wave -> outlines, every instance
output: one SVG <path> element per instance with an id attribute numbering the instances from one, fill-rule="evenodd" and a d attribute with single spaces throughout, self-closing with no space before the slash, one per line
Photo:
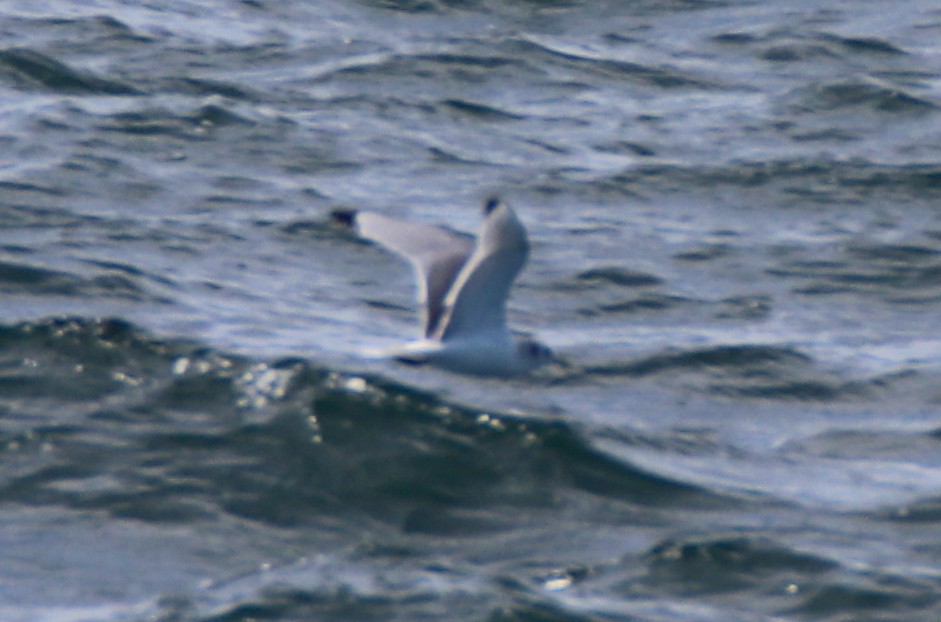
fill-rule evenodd
<path id="1" fill-rule="evenodd" d="M 34 86 L 62 93 L 117 95 L 136 95 L 141 93 L 129 84 L 113 79 L 100 77 L 90 72 L 77 70 L 62 62 L 28 48 L 9 48 L 0 51 L 0 72 L 5 73 L 8 78 L 24 86 Z"/>
<path id="2" fill-rule="evenodd" d="M 193 521 L 218 512 L 278 525 L 337 520 L 380 520 L 409 532 L 448 533 L 493 532 L 557 507 L 559 493 L 599 495 L 644 507 L 689 503 L 714 503 L 721 495 L 663 477 L 598 451 L 569 425 L 558 421 L 475 410 L 377 377 L 369 378 L 316 367 L 297 358 L 263 364 L 184 343 L 162 342 L 122 320 L 69 318 L 19 324 L 0 328 L 0 410 L 13 411 L 22 428 L 16 443 L 56 447 L 56 458 L 6 483 L 0 498 L 34 504 L 62 504 L 145 521 Z M 29 415 L 39 403 L 61 403 L 73 414 L 61 418 L 60 409 Z M 98 456 L 92 463 L 85 461 L 90 452 Z"/>
<path id="3" fill-rule="evenodd" d="M 794 615 L 816 619 L 834 616 L 852 616 L 854 612 L 867 617 L 883 612 L 890 617 L 905 609 L 917 617 L 917 611 L 933 610 L 939 602 L 934 581 L 923 582 L 893 573 L 891 569 L 859 568 L 850 571 L 818 549 L 793 545 L 760 536 L 733 535 L 728 537 L 712 536 L 666 540 L 652 547 L 648 553 L 648 574 L 636 584 L 629 584 L 632 590 L 647 588 L 681 597 L 694 596 L 698 599 L 728 601 L 740 593 L 743 598 L 752 598 L 756 590 L 767 595 L 767 606 L 786 616 Z"/>
<path id="4" fill-rule="evenodd" d="M 824 30 L 808 29 L 800 30 L 783 27 L 766 31 L 754 30 L 738 30 L 721 33 L 711 37 L 714 42 L 721 45 L 750 47 L 755 49 L 762 59 L 775 62 L 793 62 L 823 58 L 832 59 L 837 58 L 848 59 L 855 55 L 866 55 L 877 60 L 893 60 L 910 56 L 908 52 L 898 45 L 887 39 L 874 36 L 864 36 L 844 35 Z"/>
<path id="5" fill-rule="evenodd" d="M 852 402 L 867 398 L 884 387 L 883 379 L 858 380 L 845 378 L 821 368 L 811 357 L 792 347 L 760 344 L 734 344 L 685 349 L 666 350 L 628 361 L 614 361 L 590 365 L 584 370 L 588 375 L 597 379 L 643 378 L 669 374 L 671 382 L 688 383 L 706 393 L 738 399 L 753 399 L 777 401 Z"/>
<path id="6" fill-rule="evenodd" d="M 516 46 L 523 57 L 532 57 L 537 66 L 558 66 L 564 69 L 573 70 L 600 78 L 632 82 L 646 86 L 667 90 L 682 89 L 708 90 L 721 88 L 719 83 L 668 64 L 657 65 L 619 58 L 611 51 L 602 52 L 588 47 L 571 46 L 547 37 L 530 36 L 516 40 Z"/>
<path id="7" fill-rule="evenodd" d="M 783 253 L 776 265 L 765 270 L 768 274 L 794 283 L 794 293 L 809 296 L 830 296 L 846 294 L 867 298 L 879 298 L 889 303 L 910 306 L 921 306 L 934 303 L 941 299 L 941 249 L 930 233 L 923 242 L 906 244 L 861 242 L 845 245 L 834 255 L 821 259 L 791 257 L 789 253 Z"/>
<path id="8" fill-rule="evenodd" d="M 796 111 L 820 113 L 850 108 L 868 108 L 876 112 L 891 113 L 911 113 L 934 112 L 941 108 L 938 103 L 928 98 L 917 95 L 908 88 L 882 80 L 869 78 L 828 81 L 807 87 L 802 87 L 792 94 L 799 102 L 794 104 Z"/>
<path id="9" fill-rule="evenodd" d="M 58 270 L 54 270 L 25 263 L 0 261 L 0 291 L 19 295 L 57 296 L 131 300 L 139 302 L 164 303 L 168 300 L 151 295 L 137 283 L 137 278 L 143 274 L 135 270 L 130 273 L 112 266 L 103 266 L 105 273 L 89 277 L 81 276 Z"/>
<path id="10" fill-rule="evenodd" d="M 738 160 L 717 164 L 640 163 L 613 174 L 586 175 L 584 171 L 555 170 L 550 181 L 542 182 L 538 190 L 550 193 L 591 193 L 596 196 L 635 200 L 639 191 L 672 196 L 694 189 L 696 193 L 762 191 L 762 197 L 773 191 L 778 197 L 775 203 L 790 207 L 842 205 L 857 205 L 861 193 L 903 201 L 922 201 L 935 198 L 941 194 L 941 167 L 931 163 L 902 163 L 878 162 L 862 158 L 850 160 L 822 156 L 813 158 L 792 159 Z"/>

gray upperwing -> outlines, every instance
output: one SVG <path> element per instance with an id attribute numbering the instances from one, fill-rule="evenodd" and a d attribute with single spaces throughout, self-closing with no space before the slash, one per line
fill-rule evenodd
<path id="1" fill-rule="evenodd" d="M 415 270 L 418 283 L 418 299 L 423 309 L 423 333 L 427 338 L 436 332 L 443 313 L 445 297 L 471 253 L 474 244 L 470 237 L 433 225 L 404 221 L 373 212 L 334 213 L 334 219 L 354 226 L 357 233 L 362 237 L 377 243 L 406 258 Z"/>
<path id="2" fill-rule="evenodd" d="M 486 215 L 473 252 L 456 278 L 444 301 L 444 314 L 436 336 L 442 340 L 464 336 L 479 332 L 506 331 L 506 304 L 513 282 L 526 263 L 529 248 L 525 229 L 511 209 L 500 201 L 491 200 L 486 207 Z"/>

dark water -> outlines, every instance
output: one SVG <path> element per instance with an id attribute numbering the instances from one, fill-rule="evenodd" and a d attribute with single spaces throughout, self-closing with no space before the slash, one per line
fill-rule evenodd
<path id="1" fill-rule="evenodd" d="M 776 2 L 385 1 L 13 2 L 0 9 L 0 619 L 7 621 L 487 620 L 492 621 L 909 621 L 941 618 L 941 9 L 934 2 Z M 364 350 L 397 345 L 416 333 L 409 268 L 328 225 L 328 210 L 345 204 L 473 231 L 481 199 L 494 191 L 508 198 L 529 228 L 534 251 L 510 302 L 511 323 L 535 332 L 572 365 L 512 381 L 467 378 L 367 359 Z"/>

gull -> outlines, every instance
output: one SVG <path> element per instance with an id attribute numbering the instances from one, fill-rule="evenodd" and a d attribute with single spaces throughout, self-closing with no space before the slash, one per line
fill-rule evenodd
<path id="1" fill-rule="evenodd" d="M 513 334 L 506 324 L 506 304 L 511 286 L 527 260 L 529 246 L 525 229 L 513 210 L 499 198 L 493 197 L 484 202 L 482 223 L 476 239 L 438 226 L 404 221 L 373 212 L 342 209 L 332 211 L 334 221 L 353 229 L 362 238 L 374 242 L 407 259 L 414 268 L 418 283 L 418 301 L 422 308 L 423 337 L 385 354 L 403 363 L 428 364 L 458 373 L 488 376 L 513 376 L 526 373 L 553 360 L 552 351 L 531 337 Z"/>

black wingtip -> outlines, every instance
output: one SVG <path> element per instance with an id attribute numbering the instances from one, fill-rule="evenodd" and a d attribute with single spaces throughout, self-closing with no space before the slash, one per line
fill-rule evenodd
<path id="1" fill-rule="evenodd" d="M 491 196 L 486 199 L 483 208 L 483 212 L 484 216 L 488 216 L 502 203 L 501 199 L 497 196 Z"/>
<path id="2" fill-rule="evenodd" d="M 355 223 L 357 212 L 357 210 L 350 208 L 336 208 L 331 211 L 330 217 L 333 222 L 351 228 L 355 227 Z"/>

